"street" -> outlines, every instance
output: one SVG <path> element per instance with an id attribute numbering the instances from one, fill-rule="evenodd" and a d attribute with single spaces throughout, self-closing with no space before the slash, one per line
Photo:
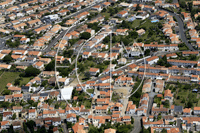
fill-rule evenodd
<path id="1" fill-rule="evenodd" d="M 168 12 L 168 13 L 176 18 L 178 23 L 180 36 L 181 40 L 186 44 L 191 51 L 192 51 L 196 50 L 191 46 L 193 45 L 189 44 L 187 38 L 186 40 L 185 30 L 184 32 L 185 27 L 184 29 L 184 24 L 180 16 L 175 13 L 169 11 L 162 8 L 159 8 L 159 10 L 164 10 Z"/>
<path id="2" fill-rule="evenodd" d="M 133 133 L 139 133 L 141 130 L 141 117 L 134 117 L 134 127 L 132 131 L 130 132 Z"/>

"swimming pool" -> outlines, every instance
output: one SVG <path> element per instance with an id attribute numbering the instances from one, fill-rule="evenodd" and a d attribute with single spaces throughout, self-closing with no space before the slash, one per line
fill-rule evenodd
<path id="1" fill-rule="evenodd" d="M 159 22 L 159 20 L 157 19 L 155 19 L 150 22 L 154 23 Z"/>

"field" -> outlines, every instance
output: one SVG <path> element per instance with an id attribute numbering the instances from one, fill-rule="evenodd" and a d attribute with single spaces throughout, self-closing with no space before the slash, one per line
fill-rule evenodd
<path id="1" fill-rule="evenodd" d="M 1 93 L 3 89 L 4 90 L 8 82 L 9 83 L 13 83 L 14 80 L 18 77 L 20 73 L 18 72 L 4 72 L 2 76 L 1 74 L 0 81 L 0 91 Z"/>

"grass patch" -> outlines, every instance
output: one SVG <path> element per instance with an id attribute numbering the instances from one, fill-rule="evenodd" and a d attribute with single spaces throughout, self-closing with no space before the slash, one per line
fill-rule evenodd
<path id="1" fill-rule="evenodd" d="M 132 25 L 134 28 L 140 25 L 141 21 L 144 21 L 140 19 L 135 19 L 137 20 L 134 20 Z"/>
<path id="2" fill-rule="evenodd" d="M 11 83 L 19 76 L 20 72 L 5 72 L 0 78 L 0 91 L 1 93 L 3 89 L 4 90 L 7 84 L 7 83 Z"/>
<path id="3" fill-rule="evenodd" d="M 20 82 L 20 86 L 25 85 L 30 81 L 30 77 L 23 77 L 23 78 Z"/>
<path id="4" fill-rule="evenodd" d="M 94 89 L 87 89 L 87 92 L 90 93 L 94 93 Z"/>

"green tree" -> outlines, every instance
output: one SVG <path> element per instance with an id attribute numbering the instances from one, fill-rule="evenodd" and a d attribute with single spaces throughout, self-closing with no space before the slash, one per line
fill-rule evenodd
<path id="1" fill-rule="evenodd" d="M 18 78 L 19 79 L 15 79 L 14 84 L 15 86 L 20 85 L 20 79 Z"/>
<path id="2" fill-rule="evenodd" d="M 186 8 L 186 4 L 185 0 L 179 0 L 179 4 L 181 8 Z"/>
<path id="3" fill-rule="evenodd" d="M 138 3 L 135 10 L 136 11 L 141 10 L 141 9 Z"/>
<path id="4" fill-rule="evenodd" d="M 32 76 L 37 76 L 40 72 L 40 70 L 36 68 L 32 67 L 34 66 L 29 66 L 25 71 L 25 76 L 29 77 Z"/>
<path id="5" fill-rule="evenodd" d="M 34 101 L 33 100 L 29 100 L 28 103 L 31 105 L 33 105 Z"/>
<path id="6" fill-rule="evenodd" d="M 65 50 L 63 53 L 64 57 L 71 58 L 71 56 L 72 56 L 74 51 L 72 50 Z"/>
<path id="7" fill-rule="evenodd" d="M 45 70 L 48 71 L 54 71 L 55 69 L 55 60 L 52 60 L 50 63 L 45 66 Z"/>
<path id="8" fill-rule="evenodd" d="M 9 90 L 4 90 L 2 94 L 4 95 L 8 95 L 12 92 Z"/>
<path id="9" fill-rule="evenodd" d="M 49 83 L 47 82 L 49 81 L 45 80 L 43 82 L 42 80 L 41 86 L 44 87 Z"/>
<path id="10" fill-rule="evenodd" d="M 12 117 L 12 120 L 15 120 L 16 118 L 16 113 L 14 113 Z"/>
<path id="11" fill-rule="evenodd" d="M 86 39 L 86 40 L 90 38 L 91 36 L 92 35 L 88 32 L 84 32 L 80 34 L 80 39 Z"/>
<path id="12" fill-rule="evenodd" d="M 13 59 L 9 53 L 8 55 L 7 55 L 3 58 L 3 62 L 10 63 Z"/>
<path id="13" fill-rule="evenodd" d="M 145 50 L 144 54 L 145 56 L 149 56 L 150 54 L 150 50 L 148 49 L 146 50 Z"/>

